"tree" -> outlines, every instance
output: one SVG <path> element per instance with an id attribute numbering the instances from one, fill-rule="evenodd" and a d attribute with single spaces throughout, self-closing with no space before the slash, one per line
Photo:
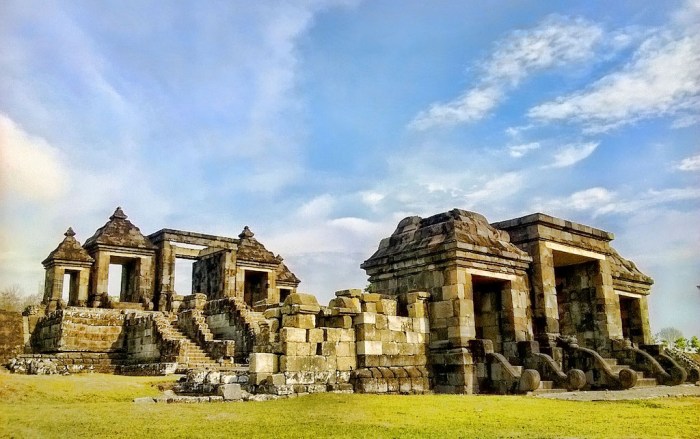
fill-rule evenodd
<path id="1" fill-rule="evenodd" d="M 674 345 L 673 346 L 677 349 L 683 351 L 685 351 L 688 345 L 688 340 L 683 337 L 680 337 L 674 341 Z"/>
<path id="2" fill-rule="evenodd" d="M 700 339 L 697 337 L 699 336 L 693 336 L 690 340 L 689 347 L 690 345 L 690 348 L 694 349 L 695 353 L 700 353 Z"/>
<path id="3" fill-rule="evenodd" d="M 676 328 L 672 327 L 667 327 L 660 330 L 655 336 L 661 343 L 667 346 L 673 346 L 676 340 L 680 338 L 684 338 L 683 332 Z"/>
<path id="4" fill-rule="evenodd" d="M 42 299 L 42 295 L 38 293 L 33 295 L 24 295 L 20 286 L 15 284 L 0 290 L 0 310 L 13 311 L 23 311 L 27 306 L 39 304 Z"/>

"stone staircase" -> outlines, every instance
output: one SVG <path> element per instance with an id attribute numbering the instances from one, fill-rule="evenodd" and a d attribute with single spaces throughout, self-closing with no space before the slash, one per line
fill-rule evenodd
<path id="1" fill-rule="evenodd" d="M 194 342 L 181 331 L 177 325 L 177 319 L 170 320 L 167 336 L 180 342 L 182 348 L 178 361 L 178 369 L 208 369 L 223 372 L 238 371 L 242 367 L 231 363 L 225 364 L 219 363 L 212 359 L 198 344 Z"/>
<path id="2" fill-rule="evenodd" d="M 644 373 L 640 371 L 635 371 L 638 377 L 637 382 L 634 387 L 649 387 L 656 386 L 657 382 L 655 378 L 651 378 L 645 377 Z M 610 367 L 616 376 L 621 370 L 626 368 L 633 369 L 632 365 L 618 364 L 618 360 L 613 358 L 602 358 Z"/>

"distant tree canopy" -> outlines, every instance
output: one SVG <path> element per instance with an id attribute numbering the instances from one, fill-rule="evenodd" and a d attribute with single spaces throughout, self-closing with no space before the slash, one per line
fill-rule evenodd
<path id="1" fill-rule="evenodd" d="M 684 338 L 683 332 L 676 328 L 672 327 L 667 327 L 660 330 L 656 335 L 656 339 L 667 346 L 674 346 L 675 342 L 680 338 Z"/>
<path id="2" fill-rule="evenodd" d="M 37 293 L 33 295 L 24 295 L 21 288 L 17 285 L 11 285 L 0 290 L 0 310 L 13 311 L 23 311 L 27 306 L 40 304 L 42 298 L 41 294 Z"/>

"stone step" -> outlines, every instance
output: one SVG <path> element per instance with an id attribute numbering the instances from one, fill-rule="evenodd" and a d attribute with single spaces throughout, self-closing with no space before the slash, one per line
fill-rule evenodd
<path id="1" fill-rule="evenodd" d="M 619 364 L 618 363 L 617 359 L 613 358 L 603 358 L 604 362 L 611 366 L 615 366 Z"/>
<path id="2" fill-rule="evenodd" d="M 568 390 L 561 388 L 555 388 L 553 381 L 540 381 L 540 386 L 533 391 L 527 393 L 530 395 L 534 395 L 552 393 L 562 393 Z"/>
<path id="3" fill-rule="evenodd" d="M 554 388 L 554 384 L 553 381 L 540 381 L 540 384 L 538 388 L 539 389 L 547 390 L 552 389 Z"/>
<path id="4" fill-rule="evenodd" d="M 657 382 L 655 378 L 639 378 L 636 383 L 635 387 L 650 387 L 657 386 Z"/>

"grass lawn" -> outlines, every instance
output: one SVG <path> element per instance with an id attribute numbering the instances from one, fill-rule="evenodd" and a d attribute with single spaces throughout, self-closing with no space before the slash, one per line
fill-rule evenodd
<path id="1" fill-rule="evenodd" d="M 159 395 L 158 384 L 173 382 L 173 378 L 131 377 L 91 374 L 67 376 L 29 376 L 0 373 L 0 437 L 132 438 L 143 437 L 273 437 L 277 438 L 322 437 L 598 437 L 696 438 L 700 436 L 700 398 L 668 398 L 627 402 L 570 402 L 519 396 L 393 396 L 320 394 L 290 399 L 256 403 L 162 404 L 139 405 L 132 403 L 133 397 Z"/>

